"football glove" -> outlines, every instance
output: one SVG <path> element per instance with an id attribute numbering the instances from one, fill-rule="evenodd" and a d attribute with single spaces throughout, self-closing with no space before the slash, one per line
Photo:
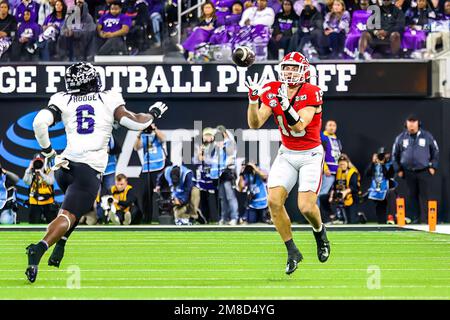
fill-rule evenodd
<path id="1" fill-rule="evenodd" d="M 150 106 L 149 109 L 149 113 L 155 118 L 153 119 L 161 118 L 162 115 L 167 111 L 168 107 L 166 104 L 160 101 L 159 101 Z"/>
<path id="2" fill-rule="evenodd" d="M 270 89 L 269 87 L 263 87 L 263 79 L 258 80 L 258 73 L 255 73 L 253 80 L 249 75 L 247 78 L 247 82 L 246 80 L 245 85 L 249 90 L 249 102 L 250 104 L 254 104 L 258 103 L 259 99 L 262 95 L 264 93 Z"/>
<path id="3" fill-rule="evenodd" d="M 70 170 L 69 165 L 69 161 L 61 156 L 62 155 L 57 155 L 54 160 L 54 164 L 51 168 L 52 171 L 55 171 L 61 168 L 63 168 L 67 170 Z"/>
<path id="4" fill-rule="evenodd" d="M 278 95 L 277 95 L 280 99 L 281 106 L 283 111 L 286 111 L 290 106 L 290 102 L 288 97 L 287 86 L 285 83 L 282 83 L 278 91 Z"/>

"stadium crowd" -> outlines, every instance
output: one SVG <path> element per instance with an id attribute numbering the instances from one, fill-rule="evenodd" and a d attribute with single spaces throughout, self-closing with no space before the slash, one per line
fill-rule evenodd
<path id="1" fill-rule="evenodd" d="M 189 61 L 205 61 L 229 58 L 231 51 L 238 45 L 252 45 L 258 60 L 276 59 L 291 51 L 301 51 L 310 59 L 368 59 L 372 57 L 419 57 L 430 56 L 440 49 L 446 50 L 450 48 L 449 40 L 450 0 L 295 0 L 207 0 L 201 7 L 200 17 L 191 12 L 182 18 L 182 45 L 178 44 L 179 49 Z M 0 61 L 56 61 L 93 60 L 94 55 L 133 55 L 146 52 L 148 48 L 160 48 L 166 38 L 176 41 L 178 19 L 177 14 L 177 1 L 168 0 L 1 0 L 0 5 Z M 368 10 L 370 5 L 376 6 L 380 13 L 380 25 L 372 26 L 377 19 L 372 19 Z M 196 0 L 186 0 L 182 2 L 184 9 L 196 4 Z"/>

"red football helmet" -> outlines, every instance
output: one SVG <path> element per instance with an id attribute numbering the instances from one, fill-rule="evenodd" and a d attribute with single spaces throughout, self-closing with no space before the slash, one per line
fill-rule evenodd
<path id="1" fill-rule="evenodd" d="M 310 78 L 310 66 L 309 62 L 306 57 L 299 52 L 292 52 L 287 54 L 279 64 L 279 71 L 280 81 L 292 86 L 298 85 L 305 82 Z M 296 70 L 283 70 L 287 66 L 296 66 L 299 68 Z"/>

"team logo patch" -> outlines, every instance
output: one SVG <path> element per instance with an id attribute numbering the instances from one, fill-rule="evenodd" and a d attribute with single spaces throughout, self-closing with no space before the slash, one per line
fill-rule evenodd
<path id="1" fill-rule="evenodd" d="M 278 103 L 276 100 L 272 100 L 269 102 L 269 106 L 272 107 L 276 107 Z"/>
<path id="2" fill-rule="evenodd" d="M 268 99 L 272 99 L 275 98 L 275 94 L 273 93 L 268 93 L 267 97 Z"/>
<path id="3" fill-rule="evenodd" d="M 307 95 L 300 95 L 302 96 L 297 96 L 295 97 L 295 101 L 302 101 L 307 100 Z"/>

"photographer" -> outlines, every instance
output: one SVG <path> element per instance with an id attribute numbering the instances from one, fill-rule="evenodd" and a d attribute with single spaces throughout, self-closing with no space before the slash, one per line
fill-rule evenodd
<path id="1" fill-rule="evenodd" d="M 371 163 L 366 170 L 365 175 L 371 179 L 371 184 L 368 190 L 368 199 L 374 201 L 375 205 L 377 220 L 377 224 L 387 224 L 387 216 L 388 206 L 391 201 L 393 190 L 398 184 L 393 180 L 395 173 L 392 162 L 390 158 L 390 154 L 386 152 L 384 146 L 378 149 L 377 153 L 373 154 Z"/>
<path id="2" fill-rule="evenodd" d="M 132 186 L 128 184 L 128 178 L 123 174 L 118 174 L 115 179 L 115 185 L 111 187 L 110 192 L 113 198 L 108 198 L 107 201 L 110 205 L 114 204 L 115 210 L 109 210 L 109 216 L 112 222 L 116 224 L 126 225 L 130 225 L 138 213 L 137 198 L 135 194 Z"/>
<path id="3" fill-rule="evenodd" d="M 238 210 L 238 203 L 237 198 L 234 192 L 235 177 L 236 143 L 232 134 L 223 126 L 218 126 L 214 141 L 214 147 L 210 155 L 208 155 L 208 162 L 211 168 L 210 171 L 210 177 L 218 187 L 218 193 L 220 201 L 220 208 L 221 216 L 219 224 L 223 224 L 227 223 L 231 225 L 237 225 L 239 215 Z"/>
<path id="4" fill-rule="evenodd" d="M 194 183 L 195 181 L 195 187 L 199 189 L 200 193 L 199 203 L 197 205 L 201 210 L 202 213 L 207 215 L 204 222 L 208 224 L 208 221 L 216 221 L 212 215 L 213 213 L 217 211 L 217 188 L 210 176 L 210 167 L 206 160 L 206 156 L 211 153 L 214 146 L 214 139 L 215 129 L 207 127 L 202 130 L 202 144 L 197 147 L 197 151 L 193 158 L 193 164 L 196 165 L 195 176 Z M 213 197 L 214 204 L 210 204 Z"/>
<path id="5" fill-rule="evenodd" d="M 336 179 L 329 197 L 329 203 L 335 203 L 337 220 L 336 221 L 334 216 L 330 216 L 333 223 L 346 224 L 355 222 L 357 214 L 357 206 L 359 201 L 360 187 L 360 176 L 358 170 L 353 165 L 345 154 L 342 154 L 338 161 L 338 167 L 336 175 Z M 360 217 L 360 222 L 364 222 L 365 217 L 361 215 Z"/>
<path id="6" fill-rule="evenodd" d="M 57 211 L 55 207 L 53 183 L 54 185 L 54 173 L 47 166 L 44 156 L 38 153 L 33 158 L 25 172 L 23 179 L 24 183 L 30 186 L 29 191 L 29 199 L 28 201 L 30 209 L 30 217 L 29 222 L 32 224 L 42 223 L 41 219 L 42 215 L 45 217 L 45 223 L 49 224 L 56 217 Z"/>
<path id="7" fill-rule="evenodd" d="M 0 224 L 15 224 L 16 220 L 17 205 L 15 199 L 15 186 L 19 181 L 19 177 L 16 175 L 4 169 L 0 162 Z"/>
<path id="8" fill-rule="evenodd" d="M 171 165 L 164 170 L 164 174 L 160 175 L 158 182 L 158 186 L 161 187 L 166 182 L 171 190 L 171 197 L 175 222 L 178 225 L 192 225 L 193 220 L 197 220 L 199 216 L 197 207 L 196 206 L 199 202 L 200 193 L 198 188 L 194 187 L 193 174 L 191 170 L 184 166 Z"/>
<path id="9" fill-rule="evenodd" d="M 260 169 L 253 163 L 250 162 L 246 163 L 244 162 L 240 173 L 238 186 L 240 192 L 246 192 L 247 195 L 246 200 L 246 211 L 243 220 L 247 223 L 267 222 L 271 220 L 267 218 L 268 208 L 267 188 L 266 183 L 268 175 Z"/>
<path id="10" fill-rule="evenodd" d="M 148 128 L 143 131 L 140 131 L 133 147 L 135 151 L 143 150 L 142 156 L 140 155 L 142 162 L 142 168 L 141 177 L 144 181 L 142 211 L 144 224 L 152 221 L 153 205 L 153 190 L 156 186 L 156 182 L 158 175 L 165 166 L 166 160 L 166 154 L 163 145 L 166 136 L 157 128 L 155 124 L 151 124 Z"/>

